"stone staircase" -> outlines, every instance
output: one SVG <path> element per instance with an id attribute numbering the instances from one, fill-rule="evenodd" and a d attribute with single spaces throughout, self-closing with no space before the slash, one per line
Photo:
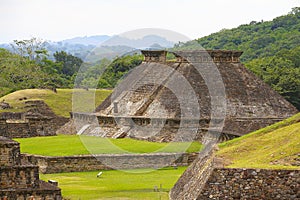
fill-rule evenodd
<path id="1" fill-rule="evenodd" d="M 167 80 L 174 72 L 173 68 L 178 67 L 178 63 L 171 67 L 157 63 L 149 63 L 147 67 L 142 71 L 137 79 L 124 94 L 115 100 L 118 102 L 118 110 L 121 115 L 125 115 L 138 116 L 143 114 L 147 108 L 152 102 Z"/>

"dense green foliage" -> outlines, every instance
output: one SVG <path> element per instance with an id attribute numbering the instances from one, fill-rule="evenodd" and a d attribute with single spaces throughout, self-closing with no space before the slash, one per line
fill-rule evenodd
<path id="1" fill-rule="evenodd" d="M 122 57 L 118 57 L 112 61 L 105 58 L 93 65 L 87 64 L 82 65 L 77 75 L 75 83 L 76 87 L 99 88 L 114 88 L 122 78 L 124 76 L 132 69 L 137 66 L 141 63 L 143 59 L 143 55 L 134 54 L 136 55 L 127 55 Z"/>
<path id="2" fill-rule="evenodd" d="M 231 29 L 224 29 L 216 33 L 200 38 L 195 41 L 191 41 L 186 43 L 182 43 L 175 46 L 187 49 L 199 48 L 199 44 L 206 49 L 217 49 L 240 50 L 244 52 L 240 59 L 244 62 L 257 58 L 272 56 L 283 49 L 287 49 L 289 50 L 299 46 L 300 42 L 300 8 L 294 8 L 289 14 L 278 17 L 271 21 L 263 21 L 259 22 L 253 21 L 249 24 L 241 25 L 239 27 Z"/>
<path id="3" fill-rule="evenodd" d="M 55 59 L 56 63 L 61 63 L 62 67 L 60 68 L 59 69 L 58 73 L 63 74 L 69 76 L 73 76 L 79 69 L 83 62 L 80 58 L 74 56 L 63 51 L 59 52 L 56 52 L 53 54 Z"/>
<path id="4" fill-rule="evenodd" d="M 141 64 L 143 57 L 144 56 L 136 54 L 131 56 L 130 55 L 118 58 L 113 61 L 106 69 L 102 75 L 99 82 L 98 87 L 102 88 L 103 87 L 111 87 L 111 88 L 115 87 L 122 77 L 128 73 L 128 71 Z"/>
<path id="5" fill-rule="evenodd" d="M 26 57 L 23 57 L 19 55 L 11 53 L 4 49 L 0 49 L 0 96 L 17 90 L 29 88 L 44 88 L 50 85 L 61 86 L 62 82 L 60 81 L 60 77 L 55 74 L 51 75 L 43 71 L 43 66 L 36 63 L 37 62 Z"/>
<path id="6" fill-rule="evenodd" d="M 0 97 L 6 94 L 17 90 L 33 88 L 52 88 L 63 87 L 67 88 L 73 86 L 73 80 L 79 67 L 82 63 L 82 60 L 64 52 L 56 52 L 55 55 L 56 61 L 49 60 L 47 52 L 43 47 L 43 42 L 35 38 L 28 40 L 15 40 L 13 44 L 11 45 L 14 53 L 4 49 L 0 49 L 0 76 L 1 80 L 0 87 Z"/>
<path id="7" fill-rule="evenodd" d="M 215 49 L 240 50 L 244 52 L 240 60 L 253 72 L 289 101 L 300 110 L 300 50 L 299 46 L 300 42 L 300 8 L 293 8 L 291 12 L 286 15 L 278 17 L 271 21 L 265 21 L 257 22 L 253 21 L 249 24 L 242 25 L 236 28 L 230 29 L 225 29 L 202 38 L 192 41 L 175 45 L 175 49 L 198 49 L 202 46 L 206 49 Z"/>

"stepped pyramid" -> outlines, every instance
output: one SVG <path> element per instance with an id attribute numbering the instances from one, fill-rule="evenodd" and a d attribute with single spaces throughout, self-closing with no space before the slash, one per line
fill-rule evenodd
<path id="1" fill-rule="evenodd" d="M 291 104 L 243 66 L 240 62 L 241 51 L 214 50 L 207 51 L 201 50 L 196 51 L 179 51 L 175 52 L 159 51 L 141 51 L 145 58 L 141 65 L 132 70 L 122 82 L 115 88 L 113 93 L 91 114 L 77 113 L 72 113 L 72 117 L 75 121 L 81 134 L 94 135 L 116 138 L 129 137 L 154 141 L 179 141 L 202 140 L 204 135 L 209 132 L 212 134 L 221 132 L 221 140 L 237 137 L 287 118 L 298 112 Z M 172 61 L 166 58 L 173 54 Z"/>
<path id="2" fill-rule="evenodd" d="M 38 166 L 34 166 L 28 163 L 23 163 L 25 162 L 21 158 L 19 143 L 7 138 L 0 136 L 0 187 L 0 199 L 13 200 L 37 199 L 58 200 L 62 200 L 61 194 L 61 190 L 53 184 L 47 183 L 39 179 Z"/>

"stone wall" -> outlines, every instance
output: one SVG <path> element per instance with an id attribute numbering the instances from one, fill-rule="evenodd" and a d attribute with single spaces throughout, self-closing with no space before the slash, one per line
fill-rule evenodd
<path id="1" fill-rule="evenodd" d="M 192 199 L 203 200 L 210 199 L 219 200 L 223 199 L 228 200 L 240 199 L 245 200 L 272 199 L 285 200 L 296 199 L 300 199 L 300 170 L 278 170 L 256 169 L 238 169 L 224 168 L 222 162 L 214 156 L 214 151 L 208 151 L 207 153 L 199 154 L 199 156 L 189 167 L 178 180 L 170 192 L 170 200 L 188 200 Z"/>
<path id="2" fill-rule="evenodd" d="M 42 101 L 27 101 L 26 104 L 27 111 L 22 113 L 10 113 L 8 112 L 4 113 L 0 113 L 0 136 L 11 138 L 20 138 L 40 136 L 51 136 L 56 135 L 56 130 L 57 130 L 66 123 L 69 122 L 67 118 L 56 116 L 46 104 Z"/>
<path id="3" fill-rule="evenodd" d="M 170 192 L 170 199 L 175 200 L 187 200 L 196 199 L 199 194 L 199 191 L 201 191 L 201 188 L 205 185 L 206 181 L 213 170 L 214 158 L 214 152 L 209 150 L 205 151 L 202 151 L 199 155 L 195 160 L 183 174 L 176 183 Z"/>
<path id="4" fill-rule="evenodd" d="M 16 142 L 0 136 L 0 155 L 1 153 L 0 160 L 0 166 L 3 167 L 12 166 L 20 164 L 21 161 L 20 150 L 19 144 Z"/>
<path id="5" fill-rule="evenodd" d="M 91 171 L 97 170 L 118 169 L 148 168 L 159 168 L 169 166 L 186 166 L 193 162 L 197 156 L 197 153 L 186 153 L 182 154 L 178 153 L 154 153 L 152 154 L 114 154 L 90 155 L 75 156 L 55 157 L 44 156 L 30 155 L 23 155 L 22 159 L 33 164 L 38 165 L 41 173 L 55 173 L 68 172 Z"/>
<path id="6" fill-rule="evenodd" d="M 22 165 L 24 166 L 20 166 L 14 167 L 15 166 L 9 167 L 0 167 L 0 184 L 2 189 L 8 189 L 13 188 L 18 189 L 22 189 L 30 187 L 31 188 L 37 188 L 39 185 L 39 179 L 38 166 L 26 165 Z M 7 181 L 11 179 L 15 181 Z"/>
<path id="7" fill-rule="evenodd" d="M 39 199 L 60 200 L 62 199 L 61 194 L 61 190 L 54 185 L 41 181 L 39 178 L 38 166 L 30 164 L 21 158 L 19 143 L 4 137 L 0 137 L 0 154 L 1 152 L 0 161 L 0 199 L 7 200 L 12 200 Z"/>
<path id="8" fill-rule="evenodd" d="M 68 120 L 64 118 L 60 120 L 50 119 L 29 119 L 25 121 L 20 122 L 13 122 L 6 120 L 0 119 L 0 135 L 5 137 L 12 138 L 22 138 L 40 136 L 52 136 L 56 135 L 56 130 L 58 129 L 65 124 Z"/>
<path id="9" fill-rule="evenodd" d="M 0 187 L 0 199 L 7 200 L 32 200 L 30 199 L 39 200 L 62 200 L 61 191 L 54 186 L 45 182 L 40 181 L 39 186 L 39 188 L 18 189 L 11 189 L 13 188 L 7 189 L 1 189 Z"/>
<path id="10" fill-rule="evenodd" d="M 276 170 L 254 169 L 232 169 L 219 168 L 214 169 L 205 185 L 197 199 L 201 200 L 206 199 L 266 199 L 290 200 L 295 199 L 300 199 L 300 175 L 299 170 Z"/>

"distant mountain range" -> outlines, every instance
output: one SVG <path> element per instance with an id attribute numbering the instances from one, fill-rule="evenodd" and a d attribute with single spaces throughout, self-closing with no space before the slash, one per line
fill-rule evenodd
<path id="1" fill-rule="evenodd" d="M 60 42 L 63 44 L 71 44 L 75 45 L 77 44 L 89 46 L 90 45 L 96 46 L 111 38 L 111 36 L 105 35 L 98 35 L 94 36 L 91 36 L 77 37 L 69 39 L 63 40 Z"/>
<path id="2" fill-rule="evenodd" d="M 169 41 L 165 38 L 157 35 L 146 35 L 143 37 L 134 39 L 122 36 L 94 35 L 96 36 L 91 36 L 77 37 L 56 42 L 48 41 L 44 43 L 45 48 L 48 50 L 49 58 L 54 60 L 53 55 L 56 51 L 64 51 L 82 59 L 87 62 L 95 62 L 100 60 L 104 57 L 110 59 L 116 56 L 121 55 L 127 52 L 133 51 L 137 49 L 164 49 L 169 48 L 174 46 L 175 42 Z M 11 46 L 8 44 L 0 44 L 0 48 L 6 48 L 4 49 L 12 50 Z"/>
<path id="3" fill-rule="evenodd" d="M 158 46 L 158 48 L 169 48 L 173 47 L 174 43 L 174 42 L 169 41 L 166 39 L 160 36 L 154 35 L 147 35 L 143 37 L 142 38 L 132 39 L 120 36 L 114 36 L 108 40 L 103 43 L 103 45 L 108 46 L 126 46 L 139 49 L 144 49 L 151 48 L 154 46 Z"/>

